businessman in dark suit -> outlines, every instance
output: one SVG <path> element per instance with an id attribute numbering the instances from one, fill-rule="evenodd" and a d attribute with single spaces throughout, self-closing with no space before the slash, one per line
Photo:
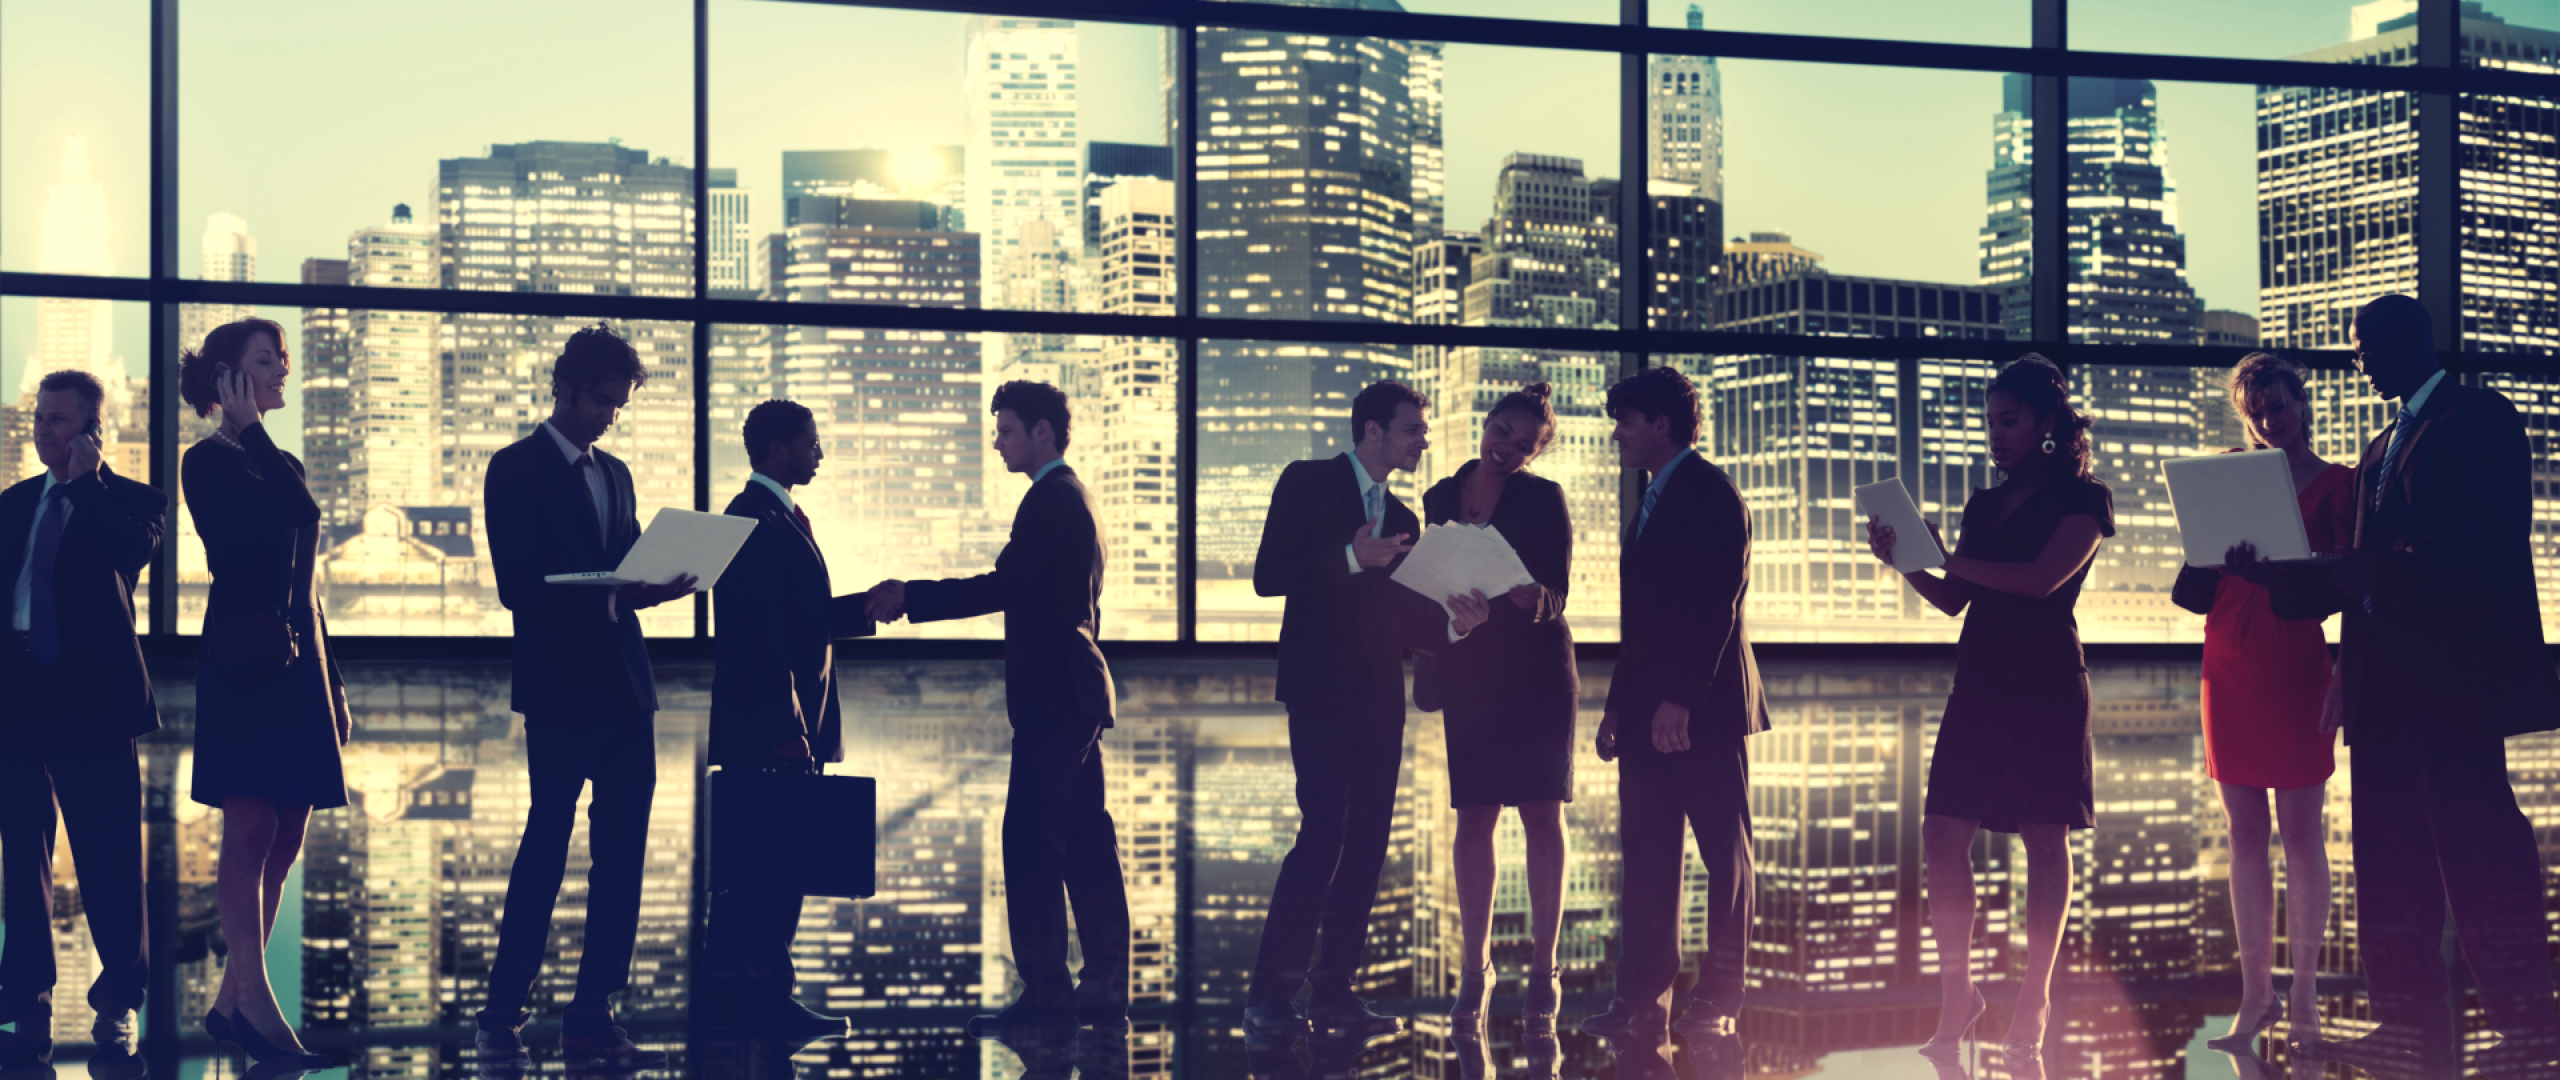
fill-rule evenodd
<path id="1" fill-rule="evenodd" d="M 136 635 L 132 594 L 138 577 L 160 548 L 168 500 L 162 493 L 102 465 L 98 433 L 104 387 L 89 373 L 62 370 L 40 380 L 32 438 L 46 472 L 0 492 L 0 579 L 10 615 L 0 642 L 0 813 L 0 879 L 5 879 L 6 945 L 0 949 L 0 1023 L 14 1023 L 21 1044 L 49 1041 L 56 967 L 52 928 L 52 851 L 57 807 L 76 843 L 82 903 L 102 967 L 88 994 L 99 1044 L 127 1044 L 148 983 L 137 737 L 160 728 L 154 696 Z"/>
<path id="2" fill-rule="evenodd" d="M 807 515 L 797 506 L 790 490 L 812 482 L 825 455 L 811 410 L 792 401 L 769 400 L 749 411 L 742 434 L 755 470 L 724 512 L 757 522 L 716 589 L 715 670 L 709 726 L 709 764 L 728 770 L 817 771 L 821 763 L 844 760 L 838 690 L 833 678 L 834 640 L 872 634 L 864 593 L 832 597 L 829 572 Z M 693 999 L 694 1016 L 707 1023 L 779 1035 L 843 1035 L 846 1019 L 813 1012 L 794 1000 L 791 951 L 804 898 L 797 894 L 733 891 L 712 898 L 705 991 Z M 773 830 L 843 828 L 845 823 L 775 821 Z"/>
<path id="3" fill-rule="evenodd" d="M 1402 384 L 1382 380 L 1356 395 L 1350 415 L 1355 449 L 1344 455 L 1289 464 L 1275 486 L 1254 567 L 1257 594 L 1286 597 L 1279 647 L 1276 696 L 1286 706 L 1301 825 L 1278 875 L 1248 991 L 1244 1022 L 1249 1043 L 1284 1046 L 1314 1032 L 1360 1037 L 1398 1032 L 1401 1020 L 1374 1012 L 1353 993 L 1389 837 L 1403 748 L 1406 653 L 1441 648 L 1475 627 L 1490 613 L 1481 595 L 1447 598 L 1448 609 L 1389 579 L 1421 529 L 1418 519 L 1386 486 L 1393 471 L 1412 471 L 1429 441 L 1424 399 Z M 1295 1000 L 1310 983 L 1313 989 L 1302 1015 Z"/>
<path id="4" fill-rule="evenodd" d="M 510 874 L 486 1004 L 477 1017 L 480 1061 L 502 1065 L 527 1059 L 520 1032 L 548 939 L 581 791 L 592 782 L 587 919 L 576 992 L 562 1019 L 563 1054 L 574 1060 L 644 1067 L 664 1063 L 666 1054 L 638 1049 L 612 1020 L 611 996 L 627 987 L 637 930 L 647 826 L 655 782 L 654 714 L 659 704 L 636 612 L 692 592 L 693 579 L 617 588 L 545 583 L 546 575 L 612 570 L 641 533 L 630 472 L 619 459 L 594 447 L 647 377 L 635 349 L 601 324 L 573 334 L 553 369 L 554 411 L 533 433 L 491 456 L 484 493 L 490 556 L 502 603 L 513 613 L 512 707 L 524 716 L 532 805 Z"/>
<path id="5" fill-rule="evenodd" d="M 1677 368 L 1652 367 L 1619 381 L 1605 398 L 1623 465 L 1650 476 L 1636 521 L 1621 551 L 1621 648 L 1597 740 L 1599 757 L 1618 760 L 1622 855 L 1621 957 L 1613 1006 L 1582 1024 L 1587 1033 L 1642 1047 L 1658 1047 L 1667 1039 L 1669 1010 L 1678 969 L 1684 826 L 1694 832 L 1708 877 L 1708 947 L 1701 959 L 1698 985 L 1676 1028 L 1695 1053 L 1738 1064 L 1740 1047 L 1732 1024 L 1740 1009 L 1753 888 L 1746 738 L 1769 727 L 1764 697 L 1742 616 L 1750 580 L 1751 524 L 1735 484 L 1694 448 L 1703 420 L 1697 390 Z"/>
<path id="6" fill-rule="evenodd" d="M 2353 749 L 2353 848 L 2359 941 L 2379 1029 L 2354 1042 L 2306 1049 L 2340 1059 L 2430 1070 L 2449 1069 L 2458 1032 L 2439 940 L 2449 908 L 2489 1020 L 2503 1037 L 2475 1063 L 2502 1074 L 2549 1076 L 2559 1054 L 2536 834 L 2516 801 L 2503 755 L 2506 737 L 2560 728 L 2560 684 L 2544 642 L 2531 552 L 2532 447 L 2517 409 L 2499 393 L 2466 385 L 2437 366 L 2431 318 L 2414 299 L 2392 294 L 2365 305 L 2353 324 L 2358 365 L 2377 395 L 2403 402 L 2397 421 L 2370 442 L 2357 468 L 2359 508 L 2354 547 L 2332 566 L 2273 568 L 2236 548 L 2233 560 L 2247 577 L 2273 583 L 2277 614 L 2300 619 L 2342 613 L 2340 675 L 2329 712 Z"/>
<path id="7" fill-rule="evenodd" d="M 1071 438 L 1067 396 L 1046 384 L 1014 380 L 999 387 L 991 400 L 997 428 L 994 446 L 1008 470 L 1032 478 L 994 571 L 970 578 L 881 582 L 871 593 L 870 610 L 875 621 L 904 616 L 917 623 L 1004 613 L 1007 708 L 1014 735 L 1003 834 L 1006 891 L 1014 960 L 1025 985 L 1021 997 L 1001 1011 L 972 1018 L 967 1030 L 979 1038 L 1001 1038 L 1067 1027 L 1090 1027 L 1104 1037 L 1126 1037 L 1131 924 L 1113 821 L 1105 803 L 1105 772 L 1100 740 L 1116 713 L 1114 682 L 1097 643 L 1106 552 L 1091 494 L 1062 456 Z M 1071 901 L 1084 965 L 1072 987 L 1067 965 L 1068 905 Z"/>

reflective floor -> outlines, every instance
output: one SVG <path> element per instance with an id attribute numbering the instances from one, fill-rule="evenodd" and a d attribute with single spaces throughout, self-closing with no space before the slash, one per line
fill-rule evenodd
<path id="1" fill-rule="evenodd" d="M 686 1075 L 784 1077 L 1605 1077 L 1694 1074 L 1696 1063 L 1622 1060 L 1572 1023 L 1607 1004 L 1616 939 L 1614 771 L 1583 751 L 1567 823 L 1573 854 L 1560 959 L 1568 993 L 1561 1040 L 1526 1040 L 1516 1012 L 1529 949 L 1517 819 L 1505 819 L 1493 951 L 1502 986 L 1483 1047 L 1448 1038 L 1458 936 L 1440 718 L 1416 712 L 1408 723 L 1408 768 L 1361 988 L 1410 1021 L 1407 1033 L 1366 1044 L 1249 1054 L 1237 1023 L 1269 886 L 1296 824 L 1288 752 L 1268 662 L 1149 661 L 1121 665 L 1122 720 L 1105 742 L 1133 915 L 1137 1033 L 1124 1045 L 1003 1047 L 961 1034 L 967 1015 L 1013 994 L 999 849 L 1008 737 L 998 662 L 846 663 L 849 761 L 830 770 L 880 778 L 878 896 L 806 904 L 797 947 L 802 1000 L 855 1018 L 856 1037 L 806 1046 L 688 1040 L 682 1020 L 696 949 L 697 797 L 709 669 L 662 667 L 657 790 L 639 949 L 623 1022 Z M 508 708 L 504 664 L 350 667 L 358 731 L 346 757 L 354 806 L 316 815 L 267 959 L 281 998 L 314 1047 L 348 1055 L 366 1076 L 463 1077 L 474 1073 L 467 1019 L 480 1003 L 527 793 L 522 728 Z M 1754 832 L 1759 870 L 1742 1072 L 1753 1077 L 1930 1078 L 1942 1074 L 1912 1053 L 1936 1018 L 1934 945 L 1920 913 L 1919 788 L 1950 676 L 1936 667 L 1768 664 L 1775 729 L 1752 740 Z M 2045 1075 L 2096 1078 L 2355 1076 L 2341 1065 L 2285 1065 L 2279 1025 L 2262 1061 L 2204 1047 L 2229 1027 L 2239 993 L 2226 883 L 2233 854 L 2202 759 L 2193 664 L 2120 664 L 2095 670 L 2099 828 L 2075 834 L 2075 894 Z M 163 670 L 165 731 L 147 742 L 155 900 L 174 913 L 176 1011 L 144 1017 L 145 1061 L 184 1080 L 240 1074 L 193 1029 L 221 976 L 212 892 L 220 819 L 181 797 L 190 765 L 192 685 L 184 670 Z M 2015 1075 L 1995 1046 L 2024 942 L 2013 937 L 2012 853 L 2005 839 L 1976 846 L 1983 918 L 1972 948 L 1993 1004 L 1961 1070 L 1981 1079 Z M 2320 981 L 2327 1034 L 2347 1038 L 2369 1028 L 2356 974 L 2343 752 L 2331 790 L 2332 911 Z M 96 968 L 76 902 L 76 851 L 63 851 L 56 935 L 63 972 L 57 1075 L 91 1073 L 79 994 Z M 556 1014 L 571 992 L 585 902 L 580 834 L 528 1037 L 541 1073 L 558 1073 Z M 2560 741 L 2546 735 L 2509 744 L 2515 784 L 2542 833 L 2546 864 L 2560 864 Z M 1605 664 L 1585 670 L 1585 745 L 1608 686 Z M 131 1080 L 131 1063 L 99 1062 L 95 1076 Z"/>

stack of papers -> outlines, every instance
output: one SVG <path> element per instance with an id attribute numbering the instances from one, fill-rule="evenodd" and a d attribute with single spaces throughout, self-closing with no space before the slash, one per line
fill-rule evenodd
<path id="1" fill-rule="evenodd" d="M 1497 599 L 1516 586 L 1536 582 L 1506 539 L 1492 525 L 1476 526 L 1451 523 L 1428 527 L 1391 578 L 1446 608 L 1446 598 L 1479 589 L 1488 599 Z"/>

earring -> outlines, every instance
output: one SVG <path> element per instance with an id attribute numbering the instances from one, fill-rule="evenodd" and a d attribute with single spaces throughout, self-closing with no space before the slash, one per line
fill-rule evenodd
<path id="1" fill-rule="evenodd" d="M 2056 443 L 2054 439 L 2049 436 L 2042 441 L 2041 448 L 2043 453 L 2049 455 L 2056 452 Z"/>

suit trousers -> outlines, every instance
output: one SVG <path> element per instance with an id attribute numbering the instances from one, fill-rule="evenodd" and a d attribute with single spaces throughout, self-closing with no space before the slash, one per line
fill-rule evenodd
<path id="1" fill-rule="evenodd" d="M 1068 909 L 1071 902 L 1083 958 L 1081 1005 L 1126 1006 L 1132 930 L 1114 822 L 1106 806 L 1100 719 L 1082 722 L 1015 728 L 1002 837 L 1008 920 L 1015 962 L 1025 984 L 1025 999 L 1048 1005 L 1063 1005 L 1071 994 L 1067 963 Z"/>
<path id="2" fill-rule="evenodd" d="M 51 672 L 20 649 L 7 647 L 5 685 L 11 688 L 14 723 L 25 733 L 0 760 L 0 876 L 6 933 L 0 952 L 0 1012 L 33 1005 L 49 1013 L 57 972 L 53 932 L 53 853 L 57 807 L 77 852 L 80 902 L 99 955 L 101 971 L 88 993 L 93 1007 L 138 1009 L 144 1002 L 149 981 L 141 827 L 142 787 L 135 739 L 84 734 L 69 707 L 75 688 L 55 686 Z"/>
<path id="3" fill-rule="evenodd" d="M 702 992 L 695 1000 L 696 1014 L 773 1008 L 792 997 L 796 981 L 791 952 L 805 898 L 797 894 L 750 890 L 732 890 L 712 896 L 708 922 L 708 944 Z"/>
<path id="4" fill-rule="evenodd" d="M 2490 1023 L 2504 1032 L 2518 1032 L 2553 1022 L 2553 983 L 2544 926 L 2542 879 L 2536 836 L 2510 785 L 2502 740 L 2492 736 L 2359 738 L 2351 748 L 2353 851 L 2361 949 L 2377 1021 L 2409 1031 L 2436 1048 L 2450 1047 L 2456 1030 L 2441 942 L 2448 906 Z"/>
<path id="5" fill-rule="evenodd" d="M 1685 825 L 1695 836 L 1709 886 L 1703 902 L 1709 934 L 1690 1008 L 1706 1007 L 1722 1017 L 1739 1015 L 1754 888 L 1746 740 L 1738 736 L 1692 738 L 1692 749 L 1666 755 L 1646 746 L 1625 749 L 1628 739 L 1651 739 L 1649 716 L 1642 725 L 1621 726 L 1619 803 L 1622 852 L 1621 951 L 1615 994 L 1631 1002 L 1653 1002 L 1667 1010 L 1679 971 Z"/>
<path id="6" fill-rule="evenodd" d="M 627 988 L 636 939 L 648 826 L 656 775 L 653 712 L 614 711 L 580 716 L 528 715 L 525 724 L 531 793 L 528 817 L 506 890 L 497 951 L 490 975 L 486 1015 L 503 1016 L 526 1007 L 549 943 L 553 912 L 565 874 L 579 796 L 590 782 L 595 787 L 588 811 L 590 863 L 582 953 L 571 1012 L 610 1012 L 612 995 Z"/>
<path id="7" fill-rule="evenodd" d="M 1391 700 L 1289 708 L 1288 727 L 1301 821 L 1293 846 L 1279 867 L 1248 993 L 1250 1006 L 1288 1005 L 1311 982 L 1317 1002 L 1350 995 L 1363 959 L 1372 911 L 1389 841 L 1403 755 L 1404 702 L 1400 696 Z"/>

